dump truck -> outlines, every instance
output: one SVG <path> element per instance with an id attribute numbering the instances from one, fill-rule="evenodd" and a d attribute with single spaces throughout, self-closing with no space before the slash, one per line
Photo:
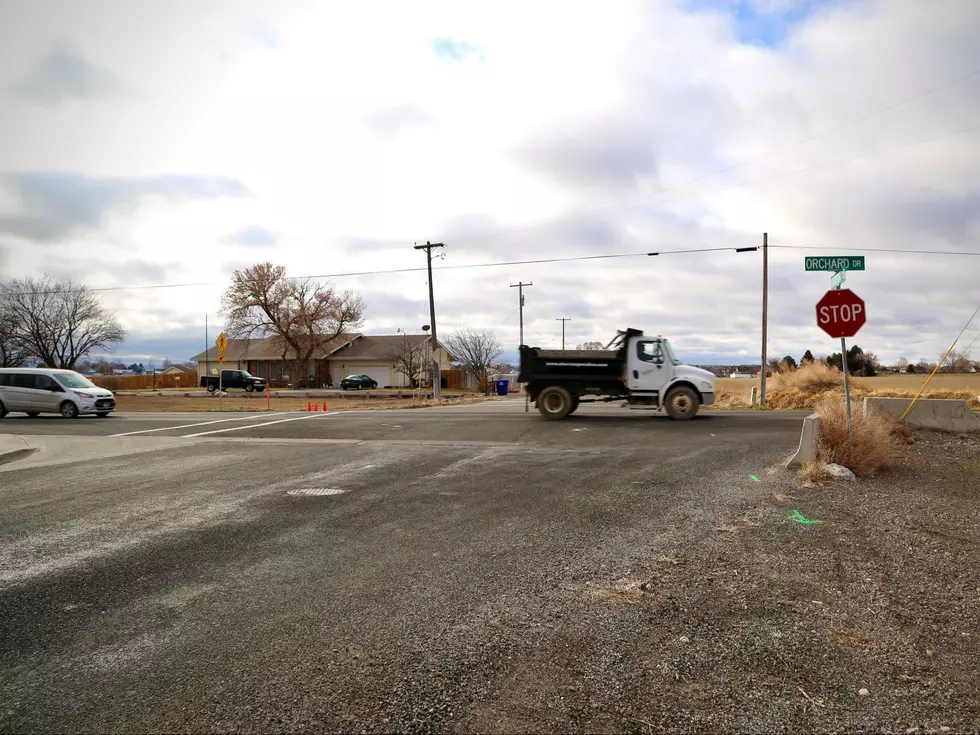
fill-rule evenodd
<path id="1" fill-rule="evenodd" d="M 674 420 L 687 420 L 695 417 L 700 407 L 713 404 L 715 399 L 715 376 L 709 371 L 681 363 L 676 357 L 667 339 L 661 336 L 648 337 L 640 330 L 630 328 L 619 332 L 605 350 L 548 350 L 524 345 L 520 346 L 520 371 L 518 380 L 525 385 L 526 393 L 543 417 L 550 420 L 563 419 L 574 413 L 582 402 L 624 401 L 630 409 L 665 411 Z"/>

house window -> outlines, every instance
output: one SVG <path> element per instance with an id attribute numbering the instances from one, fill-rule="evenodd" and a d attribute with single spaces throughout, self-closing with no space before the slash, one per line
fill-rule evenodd
<path id="1" fill-rule="evenodd" d="M 289 361 L 283 361 L 282 366 L 282 380 L 289 380 Z"/>

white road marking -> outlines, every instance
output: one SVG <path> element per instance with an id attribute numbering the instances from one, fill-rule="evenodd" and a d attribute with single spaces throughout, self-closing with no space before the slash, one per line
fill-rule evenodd
<path id="1" fill-rule="evenodd" d="M 263 419 L 273 416 L 284 415 L 284 411 L 270 414 L 242 416 L 224 419 L 174 426 L 169 426 L 110 435 L 110 438 L 121 437 L 171 430 L 175 430 L 235 421 L 239 421 Z"/>
<path id="2" fill-rule="evenodd" d="M 317 413 L 291 418 L 245 426 L 232 427 L 186 435 L 182 438 L 192 438 L 233 431 L 258 428 L 288 422 L 321 418 L 327 418 L 346 413 L 351 413 L 348 411 L 337 411 L 339 412 L 321 413 Z"/>

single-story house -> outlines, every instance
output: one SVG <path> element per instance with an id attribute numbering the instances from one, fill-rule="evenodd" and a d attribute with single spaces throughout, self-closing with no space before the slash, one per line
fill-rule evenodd
<path id="1" fill-rule="evenodd" d="M 161 375 L 182 375 L 193 372 L 193 368 L 183 365 L 178 365 L 172 364 L 160 372 Z"/>
<path id="2" fill-rule="evenodd" d="M 396 356 L 410 349 L 423 351 L 425 365 L 431 364 L 431 335 L 366 335 L 354 333 L 342 335 L 329 342 L 310 359 L 304 375 L 292 375 L 295 359 L 292 352 L 288 351 L 284 362 L 281 344 L 275 337 L 259 339 L 230 339 L 225 352 L 226 358 L 222 367 L 217 361 L 217 347 L 189 359 L 199 364 L 198 373 L 216 375 L 220 367 L 246 370 L 253 375 L 267 379 L 273 387 L 284 387 L 288 385 L 307 387 L 337 386 L 345 376 L 353 374 L 367 375 L 383 387 L 406 387 L 411 385 L 411 379 L 399 368 Z M 449 370 L 452 358 L 440 343 L 435 352 L 441 371 Z M 427 383 L 428 377 L 423 369 L 422 382 Z"/>

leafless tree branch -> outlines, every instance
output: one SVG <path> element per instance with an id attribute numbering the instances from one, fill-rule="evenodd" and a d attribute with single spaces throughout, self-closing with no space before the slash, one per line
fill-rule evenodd
<path id="1" fill-rule="evenodd" d="M 84 286 L 69 281 L 57 282 L 46 275 L 41 278 L 16 280 L 0 286 L 0 312 L 12 335 L 13 343 L 19 346 L 25 356 L 35 357 L 46 366 L 73 369 L 78 361 L 96 349 L 110 349 L 123 340 L 125 333 L 114 314 L 106 309 L 97 295 Z"/>
<path id="2" fill-rule="evenodd" d="M 449 336 L 445 343 L 446 348 L 454 357 L 455 363 L 458 367 L 476 378 L 481 389 L 485 393 L 489 393 L 489 377 L 493 368 L 497 363 L 503 351 L 503 345 L 492 330 L 460 329 Z"/>

